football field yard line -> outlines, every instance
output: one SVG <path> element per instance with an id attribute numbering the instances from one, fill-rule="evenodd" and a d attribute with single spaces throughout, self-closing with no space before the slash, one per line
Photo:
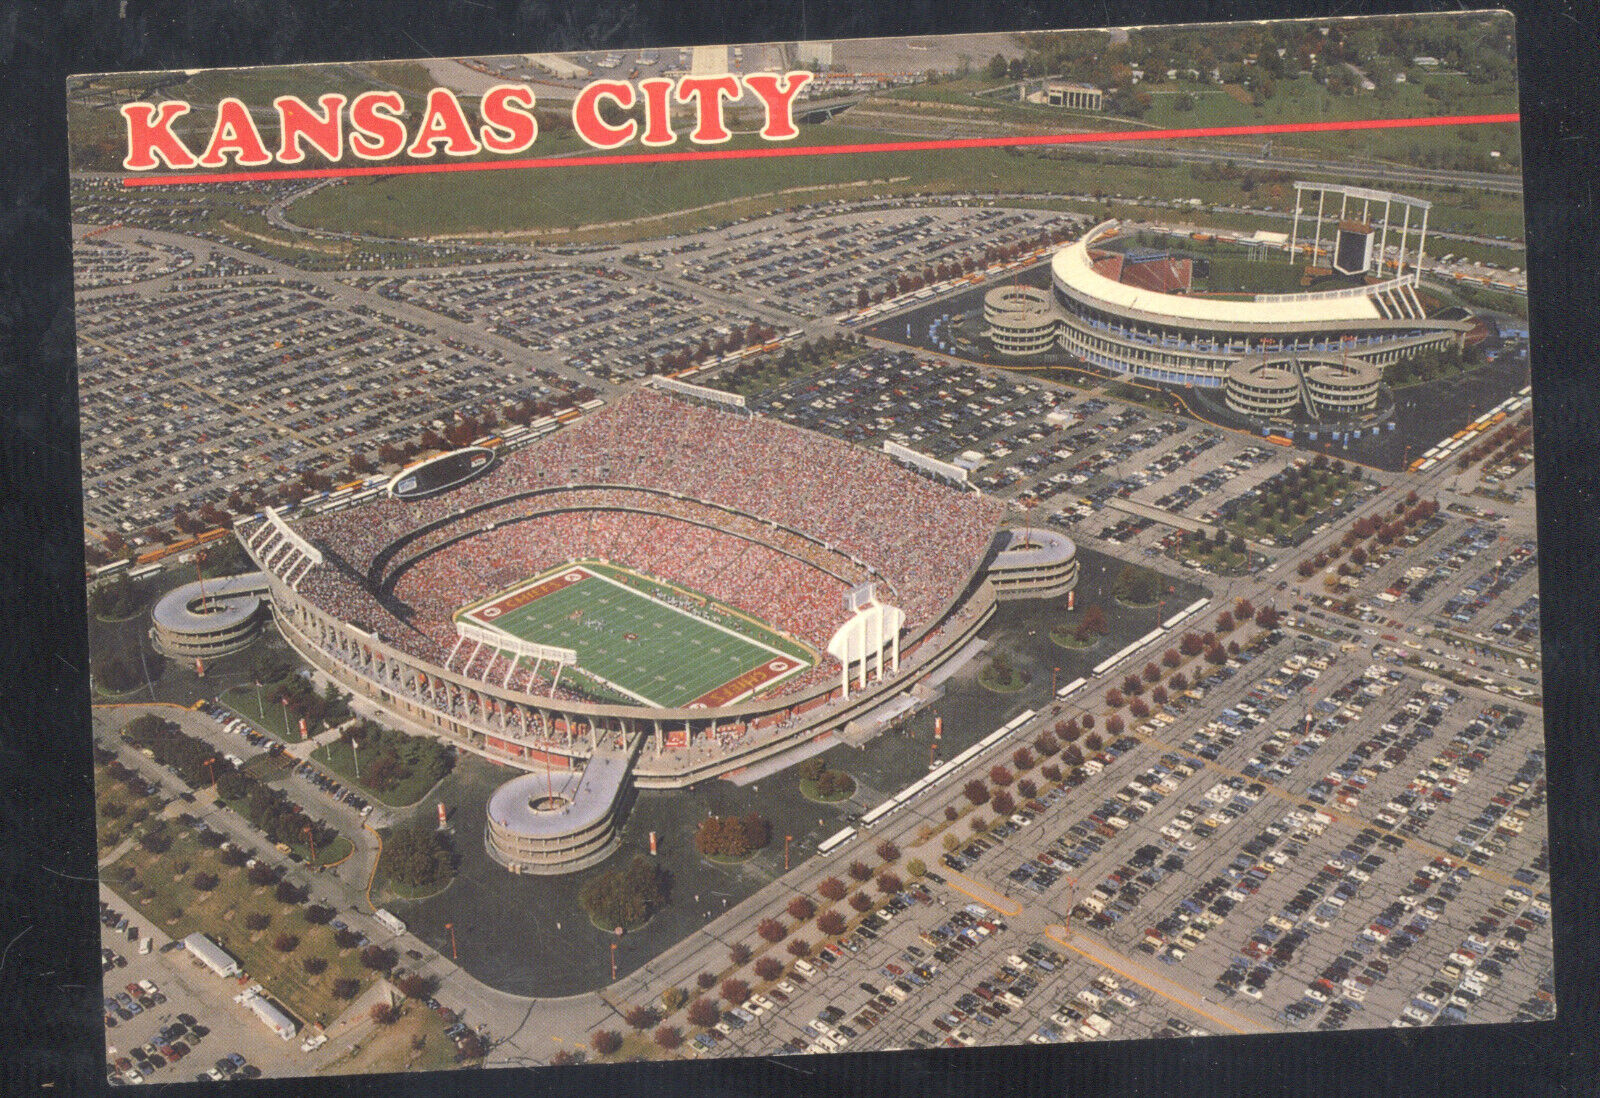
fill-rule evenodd
<path id="1" fill-rule="evenodd" d="M 795 664 L 788 673 L 752 688 L 746 694 L 804 672 L 812 664 L 804 658 L 781 650 L 687 611 L 585 564 L 574 563 L 547 572 L 461 611 L 482 623 L 521 640 L 560 645 L 579 652 L 578 671 L 624 696 L 655 708 L 676 708 L 711 694 L 776 658 Z M 582 572 L 583 580 L 559 587 L 490 620 L 478 613 L 484 605 L 503 600 L 566 570 Z M 671 583 L 640 574 L 640 580 L 672 591 Z M 645 642 L 636 651 L 621 637 L 630 632 Z M 600 638 L 586 622 L 604 622 Z M 650 696 L 665 689 L 666 700 Z M 585 586 L 590 579 L 604 583 Z M 751 625 L 767 628 L 753 619 Z"/>

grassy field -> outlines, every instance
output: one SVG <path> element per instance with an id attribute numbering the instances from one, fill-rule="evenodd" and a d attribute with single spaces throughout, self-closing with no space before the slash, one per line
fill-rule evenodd
<path id="1" fill-rule="evenodd" d="M 367 1032 L 356 1051 L 329 1062 L 318 1071 L 322 1074 L 367 1074 L 448 1070 L 456 1067 L 454 1043 L 445 1035 L 447 1024 L 438 1014 L 413 1001 L 403 1005 L 400 1019 L 390 1026 L 375 1026 Z"/>
<path id="2" fill-rule="evenodd" d="M 223 692 L 218 699 L 220 703 L 263 731 L 285 742 L 299 742 L 302 738 L 299 731 L 297 720 L 291 715 L 286 715 L 284 707 L 276 703 L 269 687 L 262 687 L 259 709 L 257 690 L 252 686 L 234 686 Z"/>
<path id="3" fill-rule="evenodd" d="M 357 787 L 374 798 L 391 807 L 407 807 L 419 801 L 438 780 L 439 776 L 421 765 L 421 754 L 429 746 L 425 741 L 417 740 L 414 745 L 399 752 L 401 758 L 414 772 L 385 791 L 379 792 L 356 777 L 355 754 L 351 746 L 341 739 L 335 739 L 313 750 L 311 758 L 336 773 L 349 784 Z M 369 760 L 376 757 L 371 751 L 365 755 Z"/>
<path id="4" fill-rule="evenodd" d="M 811 666 L 795 644 L 746 619 L 737 633 L 669 604 L 689 602 L 705 606 L 709 602 L 703 596 L 595 563 L 556 570 L 537 584 L 539 593 L 529 600 L 502 610 L 508 601 L 520 601 L 523 595 L 502 596 L 462 613 L 473 620 L 525 640 L 570 648 L 578 653 L 578 667 L 633 698 L 654 705 L 676 706 L 717 695 L 716 704 L 724 704 L 749 690 L 774 682 Z"/>
<path id="5" fill-rule="evenodd" d="M 275 899 L 273 886 L 250 885 L 244 869 L 222 865 L 215 851 L 201 846 L 190 832 L 173 830 L 174 844 L 160 856 L 135 846 L 102 873 L 103 880 L 135 909 L 174 939 L 200 930 L 234 955 L 251 978 L 258 981 L 302 1023 L 333 1021 L 346 1005 L 331 994 L 334 981 L 347 976 L 367 987 L 374 975 L 360 965 L 356 950 L 339 950 L 330 927 L 307 924 L 298 905 L 282 903 Z M 286 931 L 300 937 L 299 946 L 290 954 L 279 953 L 272 945 L 277 935 Z M 221 882 L 209 893 L 192 888 L 193 875 L 202 870 L 216 875 Z M 327 959 L 328 968 L 315 978 L 306 973 L 300 960 L 317 955 Z M 272 921 L 264 931 L 248 931 L 243 921 L 252 911 L 267 914 Z M 121 878 L 125 866 L 138 874 L 134 886 Z"/>

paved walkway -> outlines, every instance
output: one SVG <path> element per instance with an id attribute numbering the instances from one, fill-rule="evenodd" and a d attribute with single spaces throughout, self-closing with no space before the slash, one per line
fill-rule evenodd
<path id="1" fill-rule="evenodd" d="M 1245 1034 L 1270 1033 L 1274 1030 L 1209 999 L 1190 988 L 1173 980 L 1161 972 L 1114 950 L 1108 945 L 1080 931 L 1066 937 L 1067 928 L 1060 926 L 1047 926 L 1044 933 L 1059 945 L 1135 984 L 1212 1022 L 1227 1032 Z"/>

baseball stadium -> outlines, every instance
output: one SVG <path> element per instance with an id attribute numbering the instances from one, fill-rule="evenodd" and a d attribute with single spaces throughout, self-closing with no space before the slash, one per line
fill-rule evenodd
<path id="1" fill-rule="evenodd" d="M 1291 231 L 1235 235 L 1226 241 L 1235 251 L 1243 252 L 1255 276 L 1244 281 L 1273 284 L 1269 293 L 1203 276 L 1214 262 L 1203 249 L 1222 239 L 1217 234 L 1168 231 L 1194 245 L 1179 252 L 1129 247 L 1127 227 L 1115 219 L 1099 223 L 1051 259 L 1051 291 L 996 290 L 985 303 L 987 334 L 997 352 L 1009 356 L 1040 354 L 1053 338 L 1073 356 L 1115 374 L 1147 382 L 1229 390 L 1230 402 L 1241 410 L 1261 403 L 1262 370 L 1236 369 L 1239 365 L 1271 355 L 1276 361 L 1315 355 L 1317 367 L 1339 360 L 1339 386 L 1321 369 L 1322 388 L 1341 387 L 1345 375 L 1361 379 L 1361 392 L 1327 396 L 1330 410 L 1352 401 L 1359 407 L 1383 367 L 1409 355 L 1453 345 L 1459 349 L 1475 325 L 1458 307 L 1432 314 L 1418 295 L 1420 273 L 1424 270 L 1429 202 L 1384 191 L 1322 183 L 1296 182 Z"/>
<path id="2" fill-rule="evenodd" d="M 657 378 L 563 429 L 484 461 L 477 447 L 425 461 L 358 506 L 287 520 L 273 511 L 235 531 L 264 574 L 278 630 L 309 664 L 383 709 L 394 722 L 539 776 L 536 797 L 496 793 L 485 840 L 491 854 L 515 872 L 562 872 L 598 861 L 614 847 L 617 812 L 628 787 L 679 788 L 773 758 L 823 733 L 869 729 L 911 686 L 970 642 L 1004 598 L 1051 596 L 1070 589 L 1078 568 L 1073 545 L 1062 537 L 1036 548 L 1024 576 L 1006 556 L 1005 506 L 969 488 L 943 464 L 896 447 L 873 451 L 749 413 L 735 397 Z"/>

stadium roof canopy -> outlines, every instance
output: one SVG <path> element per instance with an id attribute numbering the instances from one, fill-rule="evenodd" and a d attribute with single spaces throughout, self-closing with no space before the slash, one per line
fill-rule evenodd
<path id="1" fill-rule="evenodd" d="M 1053 273 L 1059 283 L 1080 293 L 1086 300 L 1175 321 L 1212 325 L 1279 323 L 1318 323 L 1337 324 L 1384 319 L 1382 314 L 1368 293 L 1343 291 L 1273 296 L 1276 300 L 1227 300 L 1202 296 L 1165 294 L 1122 283 L 1096 271 L 1089 253 L 1089 244 L 1117 223 L 1107 221 L 1084 235 L 1080 240 L 1058 252 L 1053 261 Z"/>

